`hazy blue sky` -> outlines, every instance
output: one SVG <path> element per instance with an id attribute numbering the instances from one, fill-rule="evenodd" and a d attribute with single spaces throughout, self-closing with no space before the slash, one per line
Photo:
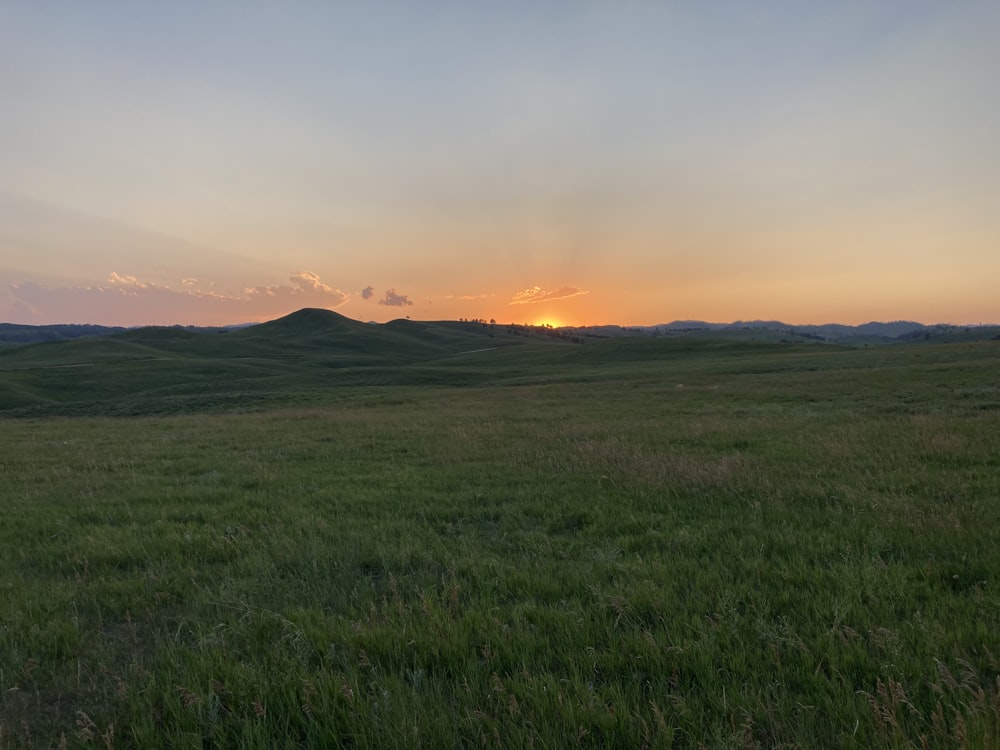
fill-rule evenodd
<path id="1" fill-rule="evenodd" d="M 907 318 L 930 322 L 1000 321 L 1000 2 L 292 2 L 288 3 L 96 2 L 4 2 L 0 14 L 0 320 L 23 322 L 222 323 L 274 317 L 306 305 L 331 307 L 358 319 L 483 317 L 526 322 L 651 324 L 681 318 L 720 320 L 778 318 L 797 324 Z"/>

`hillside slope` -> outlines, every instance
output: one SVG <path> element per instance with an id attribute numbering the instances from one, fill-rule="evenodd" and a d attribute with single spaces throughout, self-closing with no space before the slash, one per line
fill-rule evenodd
<path id="1" fill-rule="evenodd" d="M 305 309 L 268 323 L 229 331 L 202 331 L 179 328 L 143 328 L 101 337 L 0 349 L 0 418 L 89 415 L 112 416 L 229 412 L 347 402 L 376 402 L 408 398 L 409 387 L 453 388 L 613 382 L 713 390 L 741 378 L 779 376 L 786 372 L 827 373 L 833 378 L 856 378 L 858 371 L 891 378 L 893 370 L 910 367 L 933 373 L 960 358 L 996 358 L 998 345 L 994 341 L 860 348 L 813 342 L 682 337 L 629 337 L 589 340 L 581 346 L 528 329 L 496 327 L 470 322 L 421 322 L 401 320 L 379 325 L 359 322 L 327 310 Z"/>
<path id="2" fill-rule="evenodd" d="M 96 413 L 119 414 L 198 411 L 221 408 L 248 408 L 261 401 L 294 400 L 294 393 L 314 393 L 317 388 L 344 385 L 465 382 L 469 379 L 448 366 L 438 367 L 434 363 L 464 353 L 524 344 L 530 340 L 476 323 L 414 323 L 404 320 L 382 325 L 362 323 L 327 310 L 304 309 L 274 321 L 237 330 L 206 332 L 180 328 L 143 327 L 96 338 L 34 344 L 0 350 L 0 414 L 16 415 Z"/>

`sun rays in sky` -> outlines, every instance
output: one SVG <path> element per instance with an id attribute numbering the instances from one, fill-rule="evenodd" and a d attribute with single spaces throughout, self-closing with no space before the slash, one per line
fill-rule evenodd
<path id="1" fill-rule="evenodd" d="M 98 2 L 7 3 L 0 13 L 0 320 L 25 323 L 226 324 L 269 319 L 306 306 L 326 307 L 361 320 L 478 318 L 520 323 L 641 325 L 680 319 L 781 319 L 795 324 L 905 319 L 959 323 L 1000 322 L 995 284 L 1000 272 L 1000 102 L 996 94 L 1000 6 L 986 2 L 710 3 L 296 3 L 248 6 Z"/>

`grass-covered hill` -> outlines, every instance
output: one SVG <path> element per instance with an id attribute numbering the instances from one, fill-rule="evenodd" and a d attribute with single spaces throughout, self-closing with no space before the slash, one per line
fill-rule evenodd
<path id="1" fill-rule="evenodd" d="M 152 327 L 126 330 L 103 336 L 0 348 L 0 417 L 115 416 L 240 411 L 354 398 L 362 388 L 424 386 L 442 387 L 508 385 L 670 378 L 683 388 L 687 372 L 716 372 L 719 378 L 742 373 L 879 370 L 875 378 L 891 377 L 894 368 L 946 362 L 960 345 L 984 352 L 997 346 L 990 341 L 942 346 L 882 347 L 866 350 L 816 342 L 684 337 L 630 337 L 599 339 L 568 339 L 543 328 L 493 326 L 478 322 L 397 320 L 384 324 L 362 323 L 328 310 L 304 309 L 271 322 L 238 329 L 201 330 L 176 327 Z"/>
<path id="2" fill-rule="evenodd" d="M 441 378 L 451 383 L 448 366 L 437 372 L 435 363 L 472 351 L 524 344 L 526 337 L 478 323 L 420 323 L 402 320 L 382 325 L 362 323 L 328 310 L 304 309 L 274 321 L 241 329 L 204 331 L 173 327 L 150 327 L 124 331 L 104 336 L 0 348 L 0 413 L 9 415 L 157 413 L 249 408 L 262 402 L 294 398 L 294 393 L 353 383 L 419 382 Z"/>
<path id="3" fill-rule="evenodd" d="M 0 323 L 0 346 L 41 342 L 70 340 L 78 338 L 106 335 L 125 330 L 123 327 L 107 327 L 109 326 L 72 324 L 39 326 L 5 323 Z"/>

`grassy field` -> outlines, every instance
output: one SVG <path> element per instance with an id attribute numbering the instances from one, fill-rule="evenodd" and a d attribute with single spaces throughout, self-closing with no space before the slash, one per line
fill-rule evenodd
<path id="1" fill-rule="evenodd" d="M 1000 748 L 1000 344 L 994 342 L 853 349 L 823 346 L 628 339 L 574 346 L 464 328 L 406 331 L 415 343 L 401 354 L 394 339 L 346 355 L 300 327 L 284 333 L 281 354 L 265 337 L 238 339 L 222 351 L 160 332 L 161 341 L 112 338 L 3 351 L 0 364 L 0 747 L 272 748 L 349 747 Z M 81 376 L 97 390 L 89 401 Z"/>

